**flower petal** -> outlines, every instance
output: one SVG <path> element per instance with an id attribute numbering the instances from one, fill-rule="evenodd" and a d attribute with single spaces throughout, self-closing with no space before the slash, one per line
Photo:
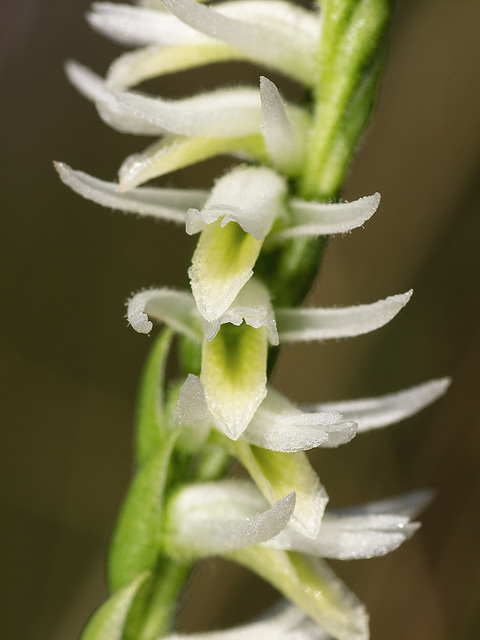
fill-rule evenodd
<path id="1" fill-rule="evenodd" d="M 198 39 L 198 34 L 192 29 L 170 14 L 156 10 L 106 2 L 97 2 L 92 5 L 92 10 L 87 15 L 87 19 L 90 25 L 97 31 L 117 42 L 129 46 L 139 46 L 156 43 L 165 45 Z"/>
<path id="2" fill-rule="evenodd" d="M 104 122 L 119 132 L 140 135 L 158 135 L 158 128 L 147 121 L 140 118 L 118 103 L 116 99 L 113 95 L 106 87 L 103 79 L 95 74 L 87 68 L 73 61 L 69 61 L 65 66 L 66 73 L 69 80 L 82 95 L 96 104 L 97 110 L 100 116 Z"/>
<path id="3" fill-rule="evenodd" d="M 410 522 L 410 517 L 424 506 L 430 495 L 425 492 L 417 492 L 386 501 L 382 501 L 348 509 L 325 513 L 318 536 L 315 540 L 305 538 L 289 526 L 273 540 L 264 544 L 277 548 L 291 550 L 316 556 L 346 560 L 370 558 L 384 555 L 395 549 L 412 536 L 419 527 L 420 523 Z"/>
<path id="4" fill-rule="evenodd" d="M 194 42 L 181 45 L 164 46 L 153 45 L 124 54 L 115 60 L 108 70 L 105 82 L 107 87 L 111 90 L 125 89 L 152 78 L 201 66 L 214 63 L 245 59 L 245 55 L 231 46 L 218 41 L 208 39 L 204 42 Z"/>
<path id="5" fill-rule="evenodd" d="M 259 132 L 261 117 L 260 98 L 258 90 L 248 87 L 238 87 L 234 88 L 221 89 L 178 100 L 165 100 L 134 93 L 122 92 L 115 94 L 119 104 L 128 112 L 156 127 L 158 132 L 167 132 L 180 135 L 227 138 L 246 136 Z"/>
<path id="6" fill-rule="evenodd" d="M 269 640 L 314 640 L 331 640 L 331 636 L 321 627 L 312 620 L 306 613 L 296 606 L 289 604 L 282 606 L 276 606 L 257 621 L 240 626 L 225 630 L 190 634 L 175 634 L 167 637 L 163 640 L 250 640 L 254 639 Z"/>
<path id="7" fill-rule="evenodd" d="M 202 211 L 192 210 L 187 212 L 187 234 L 203 230 L 194 255 L 189 273 L 193 293 L 201 314 L 210 322 L 218 319 L 231 306 L 239 292 L 253 274 L 253 267 L 260 251 L 262 241 L 270 229 L 276 216 L 282 215 L 286 186 L 284 180 L 268 168 L 241 167 L 235 169 L 218 180 Z"/>
<path id="8" fill-rule="evenodd" d="M 358 421 L 358 433 L 397 423 L 415 414 L 435 401 L 445 393 L 451 382 L 450 377 L 431 381 L 402 391 L 378 397 L 311 405 L 305 406 L 306 410 L 316 411 L 329 410 L 336 410 L 341 412 L 345 418 Z"/>
<path id="9" fill-rule="evenodd" d="M 64 163 L 56 162 L 55 166 L 63 182 L 72 189 L 87 199 L 108 207 L 124 211 L 182 224 L 185 220 L 185 210 L 192 206 L 201 206 L 208 196 L 207 191 L 182 189 L 140 188 L 123 193 L 117 192 L 118 184 L 106 182 L 93 177 L 83 172 L 74 170 Z"/>
<path id="10" fill-rule="evenodd" d="M 289 524 L 303 535 L 312 538 L 316 537 L 320 529 L 321 522 L 328 500 L 328 496 L 317 475 L 311 466 L 305 453 L 301 452 L 293 453 L 276 452 L 249 445 L 245 440 L 229 441 L 225 440 L 225 444 L 247 470 L 257 486 L 270 504 L 292 490 L 296 492 L 296 507 Z"/>
<path id="11" fill-rule="evenodd" d="M 200 326 L 200 319 L 193 299 L 189 293 L 162 288 L 142 291 L 134 295 L 129 301 L 127 315 L 128 321 L 137 332 L 148 334 L 154 327 L 148 316 L 150 316 L 169 325 L 175 330 L 185 335 L 198 344 L 202 339 L 202 334 Z"/>
<path id="12" fill-rule="evenodd" d="M 256 489 L 239 480 L 226 480 L 217 482 L 193 485 L 179 491 L 167 506 L 167 533 L 165 543 L 170 552 L 183 557 L 190 556 L 197 557 L 222 554 L 229 551 L 259 544 L 278 534 L 287 525 L 295 506 L 295 496 L 293 492 L 281 499 L 265 511 L 258 513 L 262 501 Z"/>
<path id="13" fill-rule="evenodd" d="M 285 240 L 294 237 L 328 235 L 347 232 L 362 225 L 374 214 L 380 203 L 380 193 L 371 196 L 367 196 L 351 203 L 332 204 L 309 202 L 291 198 L 289 202 L 292 214 L 288 227 L 272 235 L 271 240 Z"/>
<path id="14" fill-rule="evenodd" d="M 319 340 L 357 336 L 370 332 L 387 324 L 408 302 L 412 294 L 412 290 L 403 294 L 395 295 L 371 304 L 340 308 L 295 309 L 285 308 L 276 310 L 276 318 L 281 342 L 289 342 Z"/>
<path id="15" fill-rule="evenodd" d="M 266 366 L 268 343 L 267 330 L 263 327 L 256 329 L 246 325 L 236 327 L 230 324 L 223 324 L 220 330 L 212 341 L 204 341 L 202 357 L 201 379 L 209 409 L 221 430 L 230 438 L 234 440 L 238 439 L 246 428 L 256 410 L 266 394 Z"/>
<path id="16" fill-rule="evenodd" d="M 342 415 L 335 411 L 303 412 L 276 391 L 269 389 L 266 397 L 256 412 L 243 435 L 244 440 L 259 447 L 275 451 L 287 452 L 304 451 L 317 447 L 335 447 L 350 441 L 355 435 L 357 426 L 355 422 L 342 421 Z"/>
<path id="17" fill-rule="evenodd" d="M 227 556 L 252 570 L 269 582 L 283 594 L 306 612 L 337 640 L 369 640 L 368 624 L 368 617 L 364 608 L 340 580 L 319 560 L 283 551 L 256 546 L 230 552 Z"/>
<path id="18" fill-rule="evenodd" d="M 265 157 L 261 135 L 253 135 L 239 138 L 170 137 L 166 137 L 162 140 L 150 146 L 141 154 L 133 154 L 126 159 L 119 170 L 119 190 L 124 191 L 137 186 L 153 178 L 158 177 L 212 157 L 223 154 L 243 155 L 261 160 Z"/>
<path id="19" fill-rule="evenodd" d="M 225 3 L 218 5 L 214 9 L 203 6 L 191 0 L 164 0 L 164 5 L 176 16 L 186 24 L 210 37 L 221 40 L 243 51 L 254 60 L 281 71 L 310 86 L 315 76 L 315 54 L 320 34 L 320 22 L 318 16 L 313 13 L 279 0 Z"/>
<path id="20" fill-rule="evenodd" d="M 260 90 L 262 117 L 262 133 L 269 158 L 274 166 L 287 175 L 296 175 L 301 169 L 310 122 L 307 112 L 298 107 L 294 109 L 291 105 L 287 109 L 276 85 L 265 77 L 260 76 Z"/>

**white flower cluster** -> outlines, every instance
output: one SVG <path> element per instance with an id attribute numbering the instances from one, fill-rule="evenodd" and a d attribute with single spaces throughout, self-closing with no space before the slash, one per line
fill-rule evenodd
<path id="1" fill-rule="evenodd" d="M 186 430 L 195 429 L 197 445 L 213 434 L 249 471 L 252 481 L 229 480 L 189 485 L 171 496 L 166 509 L 165 549 L 181 558 L 223 554 L 253 568 L 280 589 L 294 603 L 265 620 L 233 630 L 189 637 L 224 640 L 252 637 L 310 640 L 334 637 L 343 640 L 360 640 L 368 637 L 367 617 L 361 605 L 317 558 L 367 558 L 387 553 L 409 538 L 419 525 L 411 520 L 429 497 L 421 492 L 340 512 L 325 511 L 328 497 L 304 452 L 315 447 L 335 447 L 348 442 L 359 433 L 393 424 L 417 412 L 443 394 L 450 381 L 436 380 L 387 396 L 299 408 L 267 384 L 266 370 L 269 345 L 356 336 L 377 329 L 391 320 L 410 299 L 411 291 L 373 303 L 345 308 L 273 308 L 267 287 L 254 273 L 261 250 L 294 238 L 345 233 L 364 224 L 379 207 L 379 193 L 350 203 L 328 204 L 289 197 L 286 179 L 300 175 L 312 116 L 306 109 L 284 101 L 274 83 L 262 76 L 259 87 L 233 87 L 179 100 L 167 100 L 130 91 L 130 87 L 152 77 L 225 60 L 253 60 L 309 86 L 315 74 L 315 53 L 321 30 L 320 14 L 280 0 L 238 0 L 221 2 L 210 8 L 192 0 L 147 0 L 135 6 L 98 2 L 88 17 L 93 28 L 126 45 L 141 47 L 118 58 L 104 80 L 74 62 L 68 65 L 68 76 L 81 92 L 94 102 L 102 119 L 117 130 L 160 138 L 143 152 L 127 159 L 120 169 L 118 184 L 104 182 L 57 162 L 57 168 L 63 181 L 78 193 L 105 206 L 186 225 L 187 234 L 200 234 L 189 272 L 192 291 L 146 290 L 135 295 L 128 304 L 128 321 L 139 333 L 150 333 L 153 319 L 160 321 L 202 346 L 201 376 L 189 375 L 182 388 L 178 410 L 179 423 Z M 236 166 L 217 181 L 211 191 L 152 188 L 139 186 L 150 179 L 225 152 L 256 163 Z"/>

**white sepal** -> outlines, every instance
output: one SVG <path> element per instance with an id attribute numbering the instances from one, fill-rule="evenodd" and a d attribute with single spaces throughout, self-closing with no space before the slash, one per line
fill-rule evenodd
<path id="1" fill-rule="evenodd" d="M 435 401 L 445 393 L 451 382 L 450 378 L 444 378 L 424 383 L 406 390 L 378 397 L 308 405 L 304 407 L 307 411 L 337 410 L 343 414 L 344 418 L 358 422 L 358 429 L 359 433 L 397 423 L 415 414 Z"/>
<path id="2" fill-rule="evenodd" d="M 273 451 L 288 452 L 304 451 L 317 447 L 335 447 L 348 442 L 356 435 L 356 422 L 342 420 L 342 415 L 336 411 L 304 412 L 299 409 L 278 392 L 270 388 L 243 435 L 243 439 L 250 443 Z"/>
<path id="3" fill-rule="evenodd" d="M 112 91 L 126 89 L 136 85 L 148 79 L 213 63 L 245 59 L 245 55 L 227 44 L 205 38 L 205 41 L 180 44 L 170 46 L 152 45 L 124 54 L 115 60 L 110 67 L 106 76 L 106 86 Z"/>
<path id="4" fill-rule="evenodd" d="M 120 92 L 115 95 L 120 106 L 133 117 L 137 117 L 140 122 L 148 122 L 156 129 L 157 133 L 166 132 L 179 135 L 229 138 L 249 135 L 260 132 L 260 98 L 258 90 L 251 87 L 237 87 L 235 88 L 222 89 L 177 100 L 165 100 L 128 92 Z"/>
<path id="5" fill-rule="evenodd" d="M 274 548 L 296 551 L 314 556 L 346 560 L 371 558 L 384 555 L 395 549 L 411 537 L 420 526 L 418 522 L 410 522 L 411 514 L 418 512 L 424 505 L 429 496 L 424 492 L 416 492 L 397 498 L 338 511 L 337 513 L 326 511 L 323 518 L 319 533 L 315 539 L 309 539 L 301 535 L 291 527 L 287 527 L 279 536 L 265 544 Z"/>
<path id="6" fill-rule="evenodd" d="M 320 20 L 318 15 L 314 13 L 280 0 L 272 0 L 264 1 L 254 0 L 220 4 L 213 8 L 203 6 L 191 0 L 164 0 L 165 6 L 176 16 L 186 24 L 209 37 L 221 40 L 242 51 L 249 57 L 256 61 L 281 71 L 310 86 L 315 76 L 315 55 L 320 35 Z"/>
<path id="7" fill-rule="evenodd" d="M 255 622 L 225 630 L 188 634 L 176 634 L 168 636 L 163 640 L 269 640 L 331 640 L 331 636 L 300 608 L 290 604 L 276 606 Z"/>
<path id="8" fill-rule="evenodd" d="M 118 184 L 100 180 L 80 171 L 74 170 L 64 163 L 56 162 L 55 166 L 63 182 L 73 190 L 87 199 L 107 207 L 180 224 L 185 224 L 185 212 L 188 207 L 195 206 L 201 206 L 208 196 L 208 192 L 200 190 L 155 188 L 143 187 L 122 193 L 118 193 Z"/>
<path id="9" fill-rule="evenodd" d="M 120 132 L 146 136 L 159 135 L 159 129 L 146 120 L 140 118 L 121 105 L 112 93 L 107 89 L 103 79 L 84 66 L 70 60 L 65 66 L 66 74 L 70 81 L 83 96 L 95 103 L 98 112 L 103 121 L 111 127 Z"/>
<path id="10" fill-rule="evenodd" d="M 192 29 L 171 15 L 162 11 L 127 5 L 104 2 L 97 2 L 92 5 L 92 11 L 87 14 L 87 20 L 92 27 L 99 32 L 117 42 L 129 46 L 139 46 L 156 43 L 164 45 L 172 45 L 191 40 L 198 40 L 198 34 Z"/>
<path id="11" fill-rule="evenodd" d="M 408 302 L 412 294 L 412 290 L 403 294 L 395 295 L 371 304 L 340 308 L 320 308 L 296 309 L 284 308 L 275 310 L 280 342 L 298 342 L 358 336 L 370 332 L 387 324 Z"/>
<path id="12" fill-rule="evenodd" d="M 137 332 L 148 334 L 152 330 L 153 325 L 149 317 L 167 324 L 180 333 L 186 336 L 198 344 L 202 339 L 200 320 L 193 298 L 188 292 L 175 291 L 167 288 L 161 288 L 142 291 L 134 295 L 128 302 L 127 317 L 130 324 Z"/>
<path id="13" fill-rule="evenodd" d="M 292 492 L 265 510 L 265 501 L 253 485 L 249 481 L 233 480 L 224 480 L 213 483 L 197 484 L 182 489 L 172 498 L 167 506 L 166 545 L 168 550 L 182 557 L 200 557 L 220 554 L 258 544 L 272 538 L 285 528 L 295 508 L 295 494 Z"/>
<path id="14" fill-rule="evenodd" d="M 349 203 L 333 204 L 310 202 L 294 198 L 289 200 L 291 215 L 287 227 L 272 235 L 272 240 L 284 240 L 301 236 L 315 236 L 345 233 L 364 224 L 375 212 L 380 202 L 380 193 L 364 197 Z"/>

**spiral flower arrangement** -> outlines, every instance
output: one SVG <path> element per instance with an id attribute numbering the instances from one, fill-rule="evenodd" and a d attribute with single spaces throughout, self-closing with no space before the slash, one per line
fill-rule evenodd
<path id="1" fill-rule="evenodd" d="M 82 640 L 152 640 L 171 636 L 177 598 L 196 560 L 217 554 L 249 568 L 274 586 L 287 600 L 260 620 L 239 628 L 187 637 L 224 640 L 255 638 L 365 640 L 369 636 L 366 610 L 326 565 L 323 558 L 354 559 L 383 555 L 403 544 L 420 526 L 414 519 L 430 496 L 423 491 L 338 511 L 327 509 L 328 495 L 304 452 L 317 447 L 339 447 L 364 432 L 401 421 L 437 399 L 448 388 L 448 379 L 436 380 L 382 397 L 299 406 L 273 388 L 266 379 L 280 344 L 357 336 L 384 326 L 409 302 L 411 291 L 366 304 L 344 308 L 300 308 L 317 268 L 327 236 L 348 232 L 364 225 L 380 206 L 379 193 L 348 203 L 337 201 L 341 184 L 374 100 L 389 9 L 387 0 L 325 0 L 311 10 L 283 0 L 231 0 L 208 5 L 192 0 L 146 0 L 134 6 L 104 2 L 94 4 L 88 19 L 94 29 L 122 44 L 136 48 L 115 60 L 104 80 L 75 62 L 67 65 L 68 76 L 81 93 L 94 102 L 101 119 L 118 131 L 156 138 L 144 151 L 127 158 L 120 168 L 118 183 L 108 183 L 56 162 L 61 179 L 77 193 L 104 206 L 185 225 L 186 234 L 199 236 L 189 271 L 190 290 L 144 289 L 128 301 L 128 322 L 138 333 L 149 334 L 156 322 L 165 325 L 153 348 L 142 379 L 136 434 L 136 471 L 113 537 L 108 566 L 110 596 L 86 626 Z M 130 89 L 148 79 L 226 61 L 246 61 L 289 78 L 303 87 L 307 99 L 300 105 L 286 101 L 277 86 L 264 75 L 256 86 L 230 86 L 172 101 Z M 199 190 L 142 186 L 145 182 L 217 155 L 231 155 L 232 163 L 209 189 Z M 180 378 L 165 384 L 165 366 L 174 332 L 180 339 Z M 239 460 L 250 479 L 224 477 L 231 459 Z"/>

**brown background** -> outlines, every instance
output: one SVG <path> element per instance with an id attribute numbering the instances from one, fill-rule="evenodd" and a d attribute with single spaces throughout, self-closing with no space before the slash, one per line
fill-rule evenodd
<path id="1" fill-rule="evenodd" d="M 71 194 L 57 179 L 50 162 L 55 158 L 103 178 L 112 180 L 124 156 L 145 146 L 147 141 L 117 134 L 98 121 L 95 111 L 65 81 L 61 62 L 74 57 L 102 73 L 120 49 L 90 31 L 83 18 L 88 1 L 2 0 L 0 7 L 0 167 L 2 219 L 2 324 L 1 328 L 2 460 L 0 468 L 2 636 L 27 640 L 74 640 L 89 612 L 104 598 L 103 561 L 117 510 L 129 479 L 131 424 L 136 381 L 150 341 L 126 328 L 123 303 L 129 292 L 151 285 L 183 286 L 192 246 L 183 230 L 106 211 Z M 384 393 L 448 374 L 455 379 L 448 396 L 410 422 L 362 438 L 341 449 L 313 456 L 335 506 L 379 498 L 419 487 L 435 487 L 438 497 L 422 518 L 425 525 L 413 541 L 387 558 L 334 565 L 371 610 L 373 639 L 445 640 L 480 636 L 470 625 L 479 609 L 480 549 L 479 330 L 479 298 L 480 38 L 480 6 L 477 0 L 398 0 L 393 24 L 389 61 L 375 117 L 343 193 L 348 200 L 380 190 L 383 204 L 365 228 L 332 242 L 310 301 L 317 304 L 349 304 L 367 302 L 414 287 L 412 302 L 388 327 L 356 340 L 284 350 L 275 382 L 295 400 L 313 401 Z M 222 563 L 207 562 L 195 574 L 183 609 L 182 628 L 202 629 L 239 621 L 272 599 L 272 594 L 243 572 Z M 199 80 L 198 75 L 164 79 L 160 89 L 164 95 L 181 95 L 215 78 L 228 83 L 230 70 L 223 66 Z M 221 163 L 213 162 L 165 181 L 194 186 L 207 184 Z M 240 74 L 255 78 L 259 71 L 244 68 Z"/>

